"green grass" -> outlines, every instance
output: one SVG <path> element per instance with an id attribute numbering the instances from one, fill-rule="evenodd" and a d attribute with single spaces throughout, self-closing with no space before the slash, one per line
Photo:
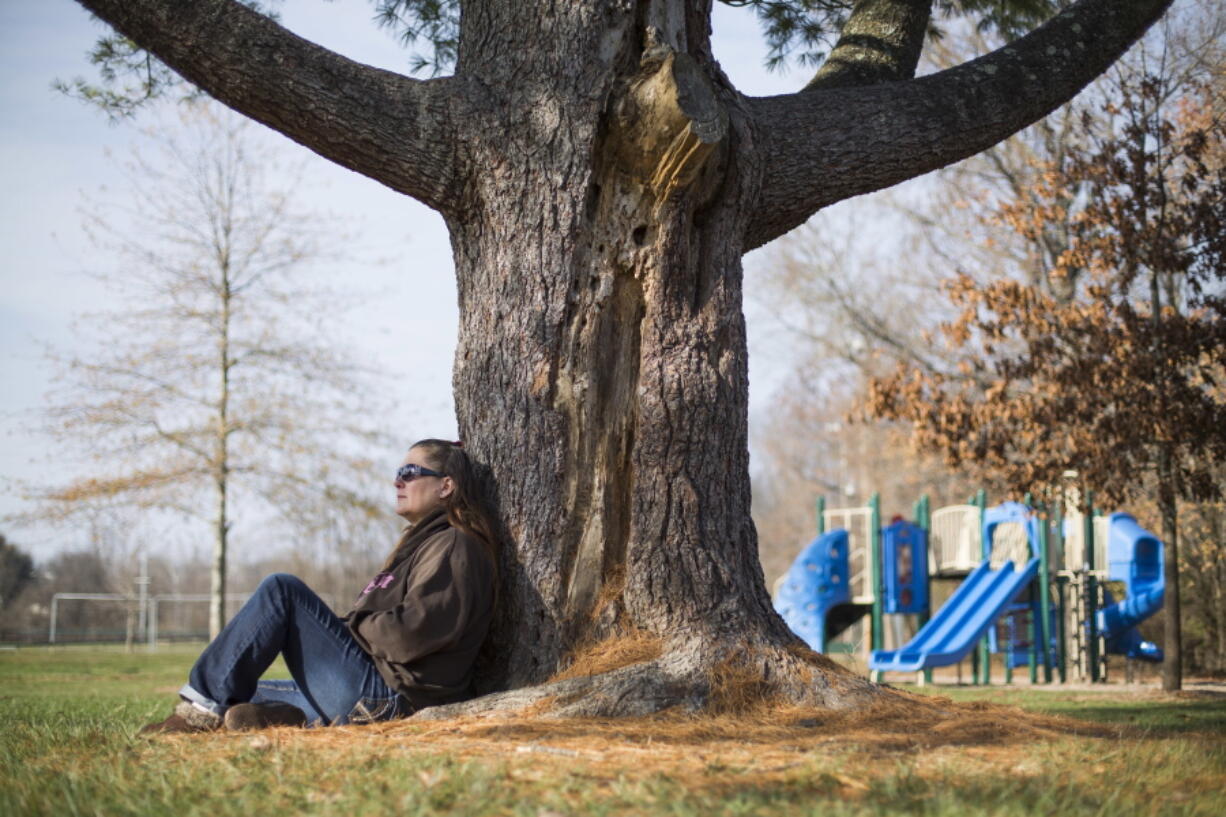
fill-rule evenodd
<path id="1" fill-rule="evenodd" d="M 1123 699 L 1117 693 L 945 688 L 928 690 L 960 700 L 985 700 L 1122 727 L 1116 738 L 1067 735 L 1023 745 L 955 742 L 924 749 L 908 743 L 865 745 L 831 734 L 829 744 L 652 747 L 628 733 L 624 741 L 589 740 L 580 753 L 524 751 L 561 743 L 548 735 L 537 743 L 515 734 L 452 737 L 444 744 L 427 732 L 434 727 L 294 731 L 279 730 L 254 736 L 210 735 L 148 741 L 131 736 L 141 724 L 165 716 L 198 648 L 182 647 L 152 655 L 94 648 L 23 649 L 0 655 L 0 815 L 244 815 L 485 815 L 654 814 L 701 817 L 716 815 L 1033 815 L 1217 815 L 1226 811 L 1226 707 L 1221 700 Z"/>
<path id="2" fill-rule="evenodd" d="M 898 685 L 916 692 L 948 697 L 956 701 L 984 701 L 1020 707 L 1033 712 L 1067 716 L 1099 723 L 1130 726 L 1157 736 L 1173 736 L 1183 733 L 1218 733 L 1226 736 L 1226 697 L 1214 697 L 1178 699 L 1152 694 L 1121 692 L 1119 687 L 1105 687 L 1101 690 L 1062 691 L 1058 686 L 1033 689 L 1022 687 L 932 687 L 920 688 Z"/>

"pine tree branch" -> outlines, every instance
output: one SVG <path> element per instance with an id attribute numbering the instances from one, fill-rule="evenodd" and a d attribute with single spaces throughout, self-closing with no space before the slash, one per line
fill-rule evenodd
<path id="1" fill-rule="evenodd" d="M 867 85 L 909 79 L 914 76 L 931 11 L 932 0 L 858 0 L 840 34 L 838 41 L 825 62 L 804 90 L 819 90 Z"/>
<path id="2" fill-rule="evenodd" d="M 232 0 L 78 0 L 87 9 L 148 50 L 182 76 L 228 106 L 272 128 L 338 164 L 375 179 L 444 213 L 454 206 L 458 182 L 456 142 L 457 111 L 462 109 L 463 83 L 453 78 L 420 81 L 358 63 L 299 37 L 260 14 Z"/>
<path id="3" fill-rule="evenodd" d="M 756 248 L 799 225 L 815 212 L 837 201 L 888 187 L 982 151 L 1042 117 L 1071 98 L 1113 62 L 1164 12 L 1172 0 L 1081 0 L 1027 36 L 981 58 L 931 76 L 864 87 L 818 89 L 787 95 L 746 100 L 746 108 L 755 121 L 756 151 L 766 165 L 759 203 L 746 237 L 745 250 Z"/>

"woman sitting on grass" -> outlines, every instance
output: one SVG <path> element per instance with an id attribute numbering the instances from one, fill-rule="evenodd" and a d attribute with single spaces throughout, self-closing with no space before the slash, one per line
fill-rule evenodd
<path id="1" fill-rule="evenodd" d="M 424 439 L 413 446 L 395 476 L 396 512 L 410 523 L 381 570 L 362 590 L 349 614 L 340 618 L 298 578 L 283 574 L 270 575 L 194 664 L 174 712 L 166 720 L 143 727 L 141 734 L 258 728 L 275 725 L 345 724 L 403 717 L 423 707 L 461 700 L 469 696 L 475 659 L 491 620 L 495 595 L 495 538 L 491 521 L 474 494 L 476 483 L 473 467 L 458 443 Z M 281 653 L 294 681 L 257 680 Z"/>

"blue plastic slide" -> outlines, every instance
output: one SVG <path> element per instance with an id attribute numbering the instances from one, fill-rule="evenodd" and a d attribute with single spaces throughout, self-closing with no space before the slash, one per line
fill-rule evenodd
<path id="1" fill-rule="evenodd" d="M 1039 559 L 1033 557 L 1021 571 L 1016 571 L 1012 561 L 993 571 L 988 560 L 980 564 L 957 589 L 947 602 L 907 645 L 896 651 L 874 650 L 869 665 L 872 670 L 895 671 L 915 671 L 931 667 L 952 665 L 964 658 L 1019 592 L 1034 579 L 1038 571 Z"/>
<path id="2" fill-rule="evenodd" d="M 1106 605 L 1096 612 L 1096 628 L 1106 637 L 1108 652 L 1144 660 L 1160 662 L 1164 656 L 1161 648 L 1151 642 L 1142 640 L 1136 629 L 1137 624 L 1155 613 L 1162 607 L 1164 596 L 1163 547 L 1155 535 L 1141 527 L 1130 514 L 1116 513 L 1110 517 L 1108 544 L 1108 579 L 1125 583 L 1126 599 L 1116 603 L 1108 590 L 1105 596 Z"/>

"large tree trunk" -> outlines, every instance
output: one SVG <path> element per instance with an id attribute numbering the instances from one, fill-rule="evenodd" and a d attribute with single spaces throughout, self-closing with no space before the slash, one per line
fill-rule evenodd
<path id="1" fill-rule="evenodd" d="M 753 139 L 737 111 L 737 95 L 668 44 L 687 38 L 684 25 L 651 31 L 655 42 L 639 43 L 642 31 L 627 14 L 611 41 L 606 22 L 576 7 L 549 21 L 570 31 L 549 33 L 548 42 L 580 42 L 579 52 L 607 54 L 573 71 L 548 71 L 543 53 L 539 83 L 519 86 L 503 119 L 478 129 L 472 148 L 487 171 L 468 194 L 475 210 L 449 222 L 456 256 L 461 319 L 454 381 L 461 434 L 491 468 L 510 548 L 502 610 L 490 641 L 496 648 L 485 684 L 494 688 L 539 683 L 562 668 L 574 650 L 641 629 L 661 640 L 668 662 L 643 667 L 673 690 L 652 705 L 702 700 L 712 669 L 734 655 L 793 696 L 834 703 L 829 681 L 813 684 L 810 664 L 793 651 L 799 644 L 772 609 L 764 584 L 750 512 L 747 433 L 747 350 L 742 305 L 742 244 L 757 168 L 729 163 L 729 141 Z M 481 25 L 513 30 L 541 22 L 505 5 Z M 688 41 L 690 54 L 705 51 L 705 29 Z M 627 705 L 642 707 L 640 690 Z"/>

